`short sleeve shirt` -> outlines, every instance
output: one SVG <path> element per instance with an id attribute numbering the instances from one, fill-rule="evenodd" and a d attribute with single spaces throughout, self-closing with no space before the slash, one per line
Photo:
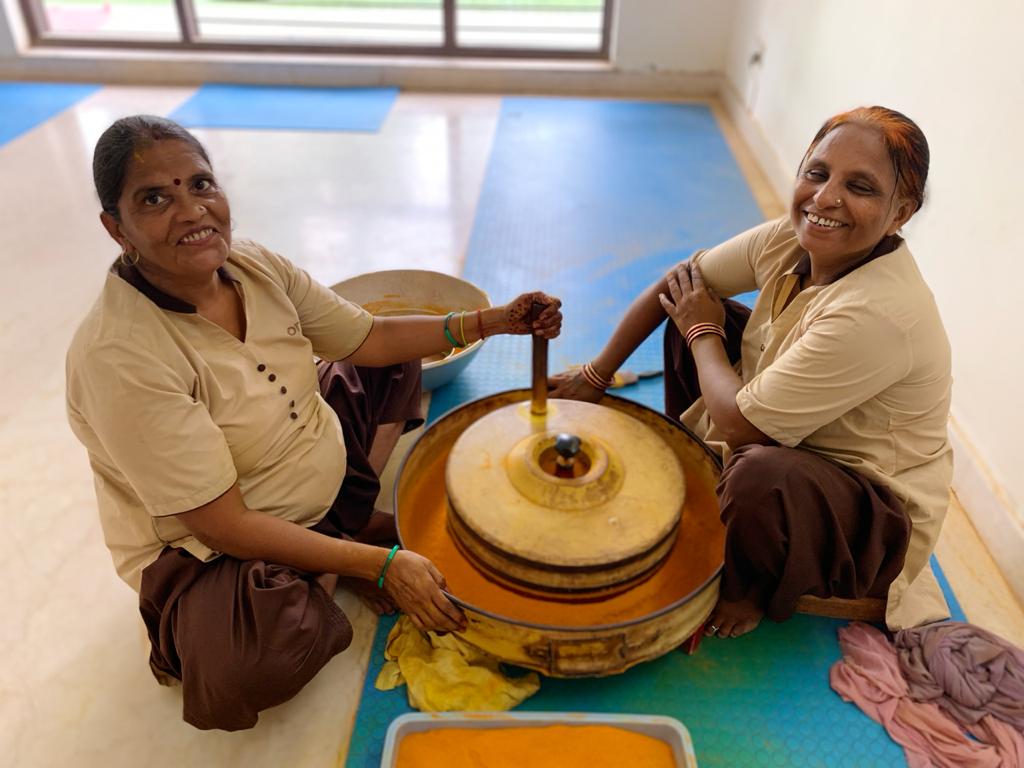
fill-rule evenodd
<path id="1" fill-rule="evenodd" d="M 761 291 L 743 335 L 740 371 L 743 385 L 736 398 L 738 408 L 753 425 L 782 445 L 814 451 L 892 489 L 903 502 L 914 526 L 904 568 L 890 590 L 888 608 L 890 627 L 910 626 L 948 616 L 945 602 L 927 565 L 948 506 L 952 461 L 947 431 L 952 379 L 950 348 L 937 306 L 905 242 L 887 254 L 865 261 L 827 285 L 800 288 L 800 276 L 809 272 L 809 257 L 800 247 L 787 217 L 752 229 L 715 248 L 694 255 L 708 286 L 723 298 L 756 289 Z M 710 442 L 722 439 L 699 401 L 681 419 Z"/>
<path id="2" fill-rule="evenodd" d="M 244 301 L 246 326 L 244 342 L 198 314 L 193 306 L 155 289 L 134 269 L 114 264 L 98 299 L 76 333 L 67 356 L 67 409 L 73 431 L 88 450 L 105 538 L 120 577 L 138 590 L 142 571 L 168 545 L 183 548 L 204 561 L 219 555 L 195 539 L 175 516 L 212 501 L 238 482 L 247 507 L 309 527 L 319 522 L 335 498 L 345 473 L 346 451 L 338 418 L 319 393 L 313 356 L 334 360 L 347 357 L 361 345 L 372 325 L 372 316 L 314 281 L 307 273 L 256 243 L 236 242 L 220 275 L 236 287 Z"/>

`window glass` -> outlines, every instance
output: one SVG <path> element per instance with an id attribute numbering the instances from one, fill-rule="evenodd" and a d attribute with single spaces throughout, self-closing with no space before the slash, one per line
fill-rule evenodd
<path id="1" fill-rule="evenodd" d="M 43 0 L 42 7 L 48 23 L 49 33 L 60 37 L 147 40 L 180 40 L 180 32 L 175 5 L 171 0 Z"/>
<path id="2" fill-rule="evenodd" d="M 440 46 L 443 42 L 443 13 L 441 0 L 194 0 L 200 35 L 204 41 L 230 41 L 237 42 L 260 41 L 277 43 L 398 46 Z"/>
<path id="3" fill-rule="evenodd" d="M 597 51 L 601 49 L 604 8 L 603 0 L 456 0 L 456 20 L 457 42 L 460 47 L 501 48 L 576 51 Z"/>

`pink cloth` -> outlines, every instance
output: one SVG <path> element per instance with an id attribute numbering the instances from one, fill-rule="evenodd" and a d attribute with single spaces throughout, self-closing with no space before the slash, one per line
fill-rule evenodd
<path id="1" fill-rule="evenodd" d="M 996 718 L 986 716 L 969 729 L 974 741 L 934 703 L 915 702 L 909 696 L 909 687 L 900 670 L 895 649 L 882 632 L 868 625 L 858 622 L 839 629 L 839 641 L 844 656 L 830 671 L 831 686 L 844 700 L 854 703 L 870 717 L 884 726 L 892 739 L 903 747 L 910 768 L 996 768 L 1024 766 L 1024 736 Z"/>
<path id="2" fill-rule="evenodd" d="M 923 627 L 900 631 L 895 638 L 900 669 L 908 682 L 911 696 L 917 701 L 934 701 L 963 725 L 978 723 L 987 713 L 1015 727 L 1018 732 L 1024 731 L 1024 652 L 996 635 L 974 625 L 958 622 L 944 622 Z"/>

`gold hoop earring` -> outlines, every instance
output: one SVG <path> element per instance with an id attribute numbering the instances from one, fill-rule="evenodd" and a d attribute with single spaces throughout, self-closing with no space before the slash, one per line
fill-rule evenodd
<path id="1" fill-rule="evenodd" d="M 140 259 L 139 252 L 133 251 L 130 255 L 127 250 L 123 249 L 119 257 L 122 264 L 129 267 L 136 266 Z M 131 255 L 134 255 L 134 260 L 129 260 Z"/>

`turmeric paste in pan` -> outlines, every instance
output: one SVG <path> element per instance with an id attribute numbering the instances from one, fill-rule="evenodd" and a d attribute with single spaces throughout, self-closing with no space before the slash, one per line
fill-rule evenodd
<path id="1" fill-rule="evenodd" d="M 472 729 L 460 728 L 440 728 L 405 736 L 399 744 L 396 768 L 564 768 L 621 768 L 625 766 L 643 766 L 647 768 L 675 768 L 676 764 L 671 747 L 665 741 L 623 728 L 601 725 L 554 725 L 534 727 L 511 727 Z"/>

